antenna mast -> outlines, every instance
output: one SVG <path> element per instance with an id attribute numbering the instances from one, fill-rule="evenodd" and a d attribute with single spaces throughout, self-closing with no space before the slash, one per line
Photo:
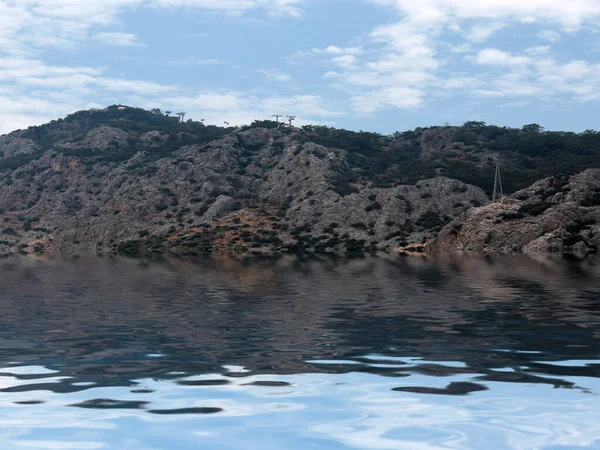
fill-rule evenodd
<path id="1" fill-rule="evenodd" d="M 278 122 L 280 117 L 283 117 L 283 115 L 276 114 L 271 117 L 274 117 L 276 118 L 276 120 L 277 123 L 280 123 Z"/>
<path id="2" fill-rule="evenodd" d="M 296 116 L 284 116 L 289 119 L 289 126 L 292 127 L 292 121 L 296 119 Z"/>
<path id="3" fill-rule="evenodd" d="M 186 112 L 180 112 L 176 114 L 180 119 L 180 123 L 183 123 L 184 122 L 184 118 L 186 114 Z"/>
<path id="4" fill-rule="evenodd" d="M 499 161 L 496 161 L 496 166 L 494 184 L 492 200 L 492 203 L 495 203 L 498 199 L 497 192 L 498 194 L 498 189 L 499 187 L 500 201 L 502 200 L 504 196 L 500 170 L 500 165 Z"/>

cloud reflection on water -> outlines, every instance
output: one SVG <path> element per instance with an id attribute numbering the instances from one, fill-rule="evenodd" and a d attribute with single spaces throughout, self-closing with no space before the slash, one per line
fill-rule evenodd
<path id="1" fill-rule="evenodd" d="M 117 259 L 37 262 L 29 260 L 7 260 L 0 269 L 0 448 L 98 448 L 121 449 L 253 448 L 481 449 L 519 449 L 600 446 L 599 360 L 600 344 L 600 272 L 596 261 L 542 263 L 521 258 L 455 259 L 444 260 L 408 259 L 304 260 L 287 258 L 277 261 L 255 261 L 250 264 L 227 260 L 173 261 L 155 262 Z"/>

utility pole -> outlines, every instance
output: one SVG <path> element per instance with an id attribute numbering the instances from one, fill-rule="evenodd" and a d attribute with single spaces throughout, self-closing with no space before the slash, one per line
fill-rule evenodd
<path id="1" fill-rule="evenodd" d="M 292 126 L 292 121 L 296 119 L 296 116 L 284 116 L 289 119 L 289 125 L 291 129 Z"/>
<path id="2" fill-rule="evenodd" d="M 184 122 L 184 118 L 187 113 L 185 112 L 180 112 L 176 114 L 180 119 L 180 123 L 183 123 Z"/>
<path id="3" fill-rule="evenodd" d="M 279 123 L 278 121 L 280 117 L 283 117 L 283 115 L 276 114 L 272 116 L 276 118 L 276 122 Z"/>
<path id="4" fill-rule="evenodd" d="M 499 189 L 500 197 L 500 201 L 504 198 L 501 176 L 500 169 L 500 165 L 498 161 L 496 163 L 496 167 L 494 184 L 492 200 L 492 204 L 496 202 L 498 198 L 497 194 L 498 192 L 498 187 Z"/>

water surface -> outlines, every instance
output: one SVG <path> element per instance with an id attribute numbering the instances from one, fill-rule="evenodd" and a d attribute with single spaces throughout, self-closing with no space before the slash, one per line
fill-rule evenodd
<path id="1" fill-rule="evenodd" d="M 400 257 L 352 259 L 295 259 L 234 261 L 225 259 L 177 260 L 82 259 L 67 261 L 4 260 L 0 264 L 0 449 L 541 449 L 600 448 L 600 260 L 539 262 L 524 258 L 471 258 L 435 261 Z"/>

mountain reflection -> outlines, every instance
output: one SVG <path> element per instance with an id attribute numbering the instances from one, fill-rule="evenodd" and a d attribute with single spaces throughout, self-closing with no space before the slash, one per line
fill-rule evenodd
<path id="1" fill-rule="evenodd" d="M 552 365 L 552 361 L 596 359 L 600 348 L 600 271 L 597 260 L 544 262 L 523 258 L 453 258 L 432 261 L 424 258 L 299 259 L 287 257 L 276 260 L 237 261 L 232 259 L 209 258 L 194 260 L 81 259 L 70 261 L 5 260 L 0 266 L 0 364 L 6 368 L 16 364 L 57 369 L 66 380 L 35 377 L 35 388 L 67 393 L 87 389 L 87 382 L 102 386 L 134 386 L 137 378 L 174 379 L 182 375 L 224 374 L 226 364 L 247 369 L 234 375 L 365 372 L 399 378 L 398 389 L 418 392 L 420 387 L 402 388 L 401 378 L 410 372 L 442 377 L 469 373 L 487 381 L 549 383 L 559 387 L 577 387 L 561 380 L 565 376 L 600 376 L 599 366 L 573 367 Z M 454 395 L 481 389 L 478 384 L 456 384 L 438 389 Z M 34 388 L 31 384 L 21 383 L 0 388 L 6 393 Z M 493 368 L 520 368 L 517 373 L 498 373 Z M 27 381 L 28 374 L 16 374 L 20 381 Z M 461 362 L 460 368 L 444 362 Z"/>

